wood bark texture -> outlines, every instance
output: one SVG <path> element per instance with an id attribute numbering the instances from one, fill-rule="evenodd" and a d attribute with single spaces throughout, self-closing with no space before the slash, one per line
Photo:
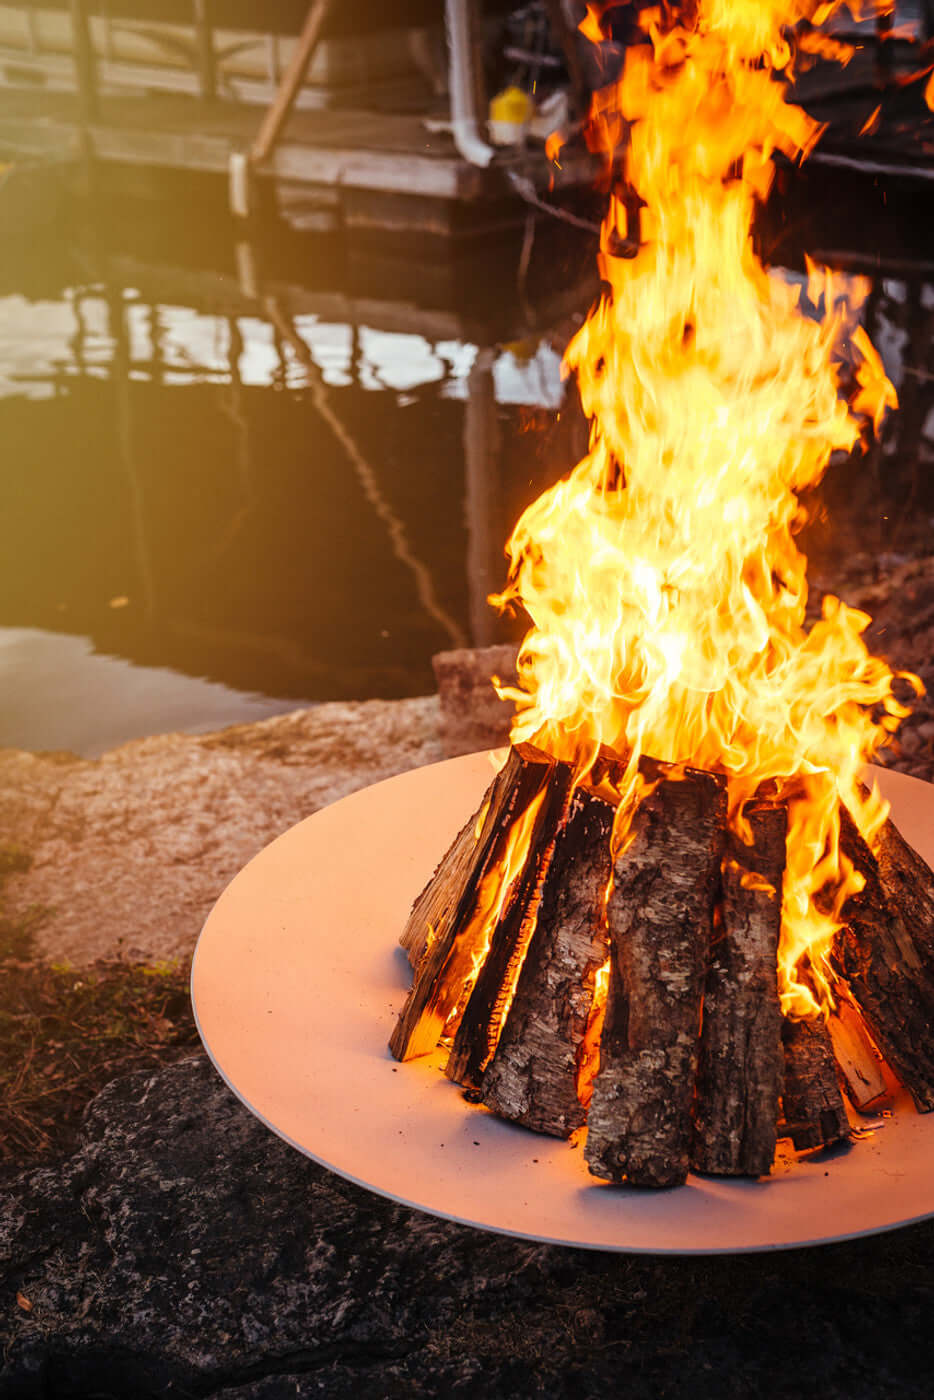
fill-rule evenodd
<path id="1" fill-rule="evenodd" d="M 783 1097 L 784 1120 L 779 1130 L 781 1135 L 790 1136 L 796 1150 L 803 1150 L 827 1146 L 849 1138 L 850 1128 L 838 1082 L 832 1044 L 824 1021 L 818 1016 L 812 1020 L 784 1021 L 782 1030 L 785 1054 L 785 1083 Z"/>
<path id="2" fill-rule="evenodd" d="M 875 857 L 863 840 L 845 809 L 841 816 L 841 847 L 865 878 L 864 890 L 850 899 L 842 912 L 848 926 L 838 934 L 834 947 L 834 960 L 885 1059 L 910 1091 L 920 1112 L 934 1110 L 934 874 L 888 820 L 879 835 Z"/>
<path id="3" fill-rule="evenodd" d="M 445 1071 L 449 1078 L 465 1086 L 478 1087 L 495 1048 L 534 928 L 542 886 L 551 865 L 558 833 L 566 820 L 574 769 L 567 763 L 555 763 L 548 776 L 544 800 L 536 816 L 523 868 L 514 880 L 491 937 L 489 949 L 463 1010 Z"/>
<path id="4" fill-rule="evenodd" d="M 535 931 L 525 958 L 510 1011 L 482 1083 L 483 1103 L 500 1115 L 540 1132 L 565 1138 L 584 1123 L 587 1115 L 577 1096 L 578 1054 L 588 1022 L 596 972 L 609 956 L 604 901 L 611 870 L 610 841 L 615 808 L 609 803 L 581 789 L 574 794 L 565 829 L 559 834 L 539 904 Z"/>
<path id="5" fill-rule="evenodd" d="M 753 843 L 747 846 L 732 829 L 727 834 L 721 879 L 722 917 L 715 929 L 704 995 L 702 1031 L 694 1113 L 693 1167 L 699 1171 L 721 1175 L 765 1175 L 771 1169 L 777 1138 L 776 1128 L 783 1077 L 782 1019 L 777 986 L 777 956 L 781 922 L 787 817 L 783 806 L 747 804 L 744 814 L 752 829 Z"/>
<path id="6" fill-rule="evenodd" d="M 433 928 L 417 967 L 414 982 L 389 1043 L 392 1054 L 400 1061 L 430 1052 L 436 1048 L 450 1013 L 455 1009 L 470 970 L 476 932 L 472 922 L 483 876 L 500 858 L 512 824 L 544 786 L 555 763 L 529 744 L 511 748 L 507 762 L 488 791 L 480 837 L 474 843 L 473 860 L 466 859 L 466 842 L 455 856 L 463 831 L 441 863 L 431 884 L 420 894 L 410 919 L 431 924 Z"/>
<path id="7" fill-rule="evenodd" d="M 631 846 L 615 861 L 613 889 L 607 906 L 611 962 L 606 1015 L 600 1046 L 600 1064 L 594 1082 L 585 1155 L 592 1174 L 641 1186 L 672 1186 L 684 1183 L 689 1166 L 692 1136 L 691 1108 L 696 1074 L 701 1005 L 726 822 L 726 797 L 723 783 L 712 775 L 687 770 L 680 779 L 663 781 L 635 812 Z"/>
<path id="8" fill-rule="evenodd" d="M 485 808 L 482 803 L 461 830 L 439 864 L 430 880 L 416 900 L 399 940 L 408 955 L 411 966 L 416 969 L 435 930 L 443 924 L 447 912 L 456 900 L 471 872 L 477 853 L 477 824 Z M 484 804 L 490 795 L 488 790 Z"/>

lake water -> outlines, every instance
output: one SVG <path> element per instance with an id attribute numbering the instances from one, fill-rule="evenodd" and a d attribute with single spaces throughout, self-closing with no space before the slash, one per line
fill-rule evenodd
<path id="1" fill-rule="evenodd" d="M 456 255 L 344 246 L 336 239 L 243 241 L 222 217 L 120 210 L 73 218 L 27 240 L 5 240 L 0 271 L 0 483 L 4 544 L 0 564 L 0 744 L 95 754 L 125 739 L 169 729 L 204 730 L 322 700 L 419 695 L 434 688 L 429 658 L 438 650 L 499 640 L 509 633 L 484 600 L 503 580 L 503 543 L 519 511 L 582 454 L 587 432 L 560 370 L 561 352 L 597 290 L 592 241 L 551 226 L 538 230 L 523 274 L 519 238 Z M 871 534 L 896 505 L 922 514 L 930 505 L 927 479 L 934 426 L 931 268 L 895 259 L 890 269 L 878 264 L 867 317 L 906 406 L 885 447 L 839 493 L 850 506 L 858 496 Z"/>

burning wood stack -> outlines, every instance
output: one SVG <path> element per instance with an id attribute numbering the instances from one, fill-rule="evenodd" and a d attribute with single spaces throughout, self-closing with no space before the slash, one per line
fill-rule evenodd
<path id="1" fill-rule="evenodd" d="M 813 266 L 804 288 L 768 273 L 753 251 L 752 216 L 771 185 L 773 151 L 799 159 L 820 135 L 815 122 L 784 99 L 794 24 L 830 15 L 835 0 L 695 0 L 690 6 L 637 9 L 644 42 L 630 46 L 618 87 L 596 95 L 589 136 L 616 181 L 602 231 L 600 265 L 607 289 L 566 351 L 592 425 L 588 456 L 526 511 L 509 540 L 510 573 L 499 606 L 520 606 L 533 622 L 520 651 L 517 686 L 499 689 L 517 704 L 508 761 L 415 905 L 402 939 L 417 971 L 390 1048 L 402 1060 L 450 1042 L 447 1074 L 500 1115 L 562 1137 L 587 1124 L 586 1160 L 597 1177 L 655 1187 L 682 1183 L 689 1168 L 734 1176 L 768 1172 L 779 1133 L 803 1149 L 829 1145 L 849 1135 L 837 1070 L 858 1109 L 878 1101 L 886 1089 L 882 1055 L 924 1111 L 934 1107 L 934 877 L 888 822 L 886 803 L 862 785 L 860 773 L 907 712 L 890 667 L 868 653 L 862 634 L 870 619 L 828 596 L 816 624 L 806 622 L 806 563 L 793 538 L 805 517 L 799 495 L 819 481 L 834 450 L 849 450 L 895 406 L 894 391 L 858 319 L 859 285 Z M 823 42 L 806 24 L 794 59 L 800 69 Z M 602 5 L 589 5 L 585 33 L 599 41 Z M 638 206 L 638 247 L 629 213 Z"/>
<path id="2" fill-rule="evenodd" d="M 647 792 L 635 813 L 626 848 L 612 855 L 616 784 L 625 765 L 606 752 L 577 787 L 570 767 L 525 744 L 516 747 L 414 907 L 401 940 L 417 973 L 390 1045 L 400 1060 L 434 1049 L 443 1033 L 451 1044 L 445 1073 L 496 1113 L 538 1131 L 566 1139 L 587 1122 L 586 1158 L 594 1175 L 635 1185 L 668 1186 L 683 1183 L 689 1169 L 727 1176 L 768 1174 L 779 1134 L 803 1149 L 831 1145 L 850 1136 L 840 1082 L 857 1109 L 873 1107 L 888 1094 L 880 1050 L 925 1112 L 934 1104 L 934 876 L 888 822 L 875 857 L 849 822 L 844 837 L 866 876 L 864 890 L 851 898 L 832 952 L 838 1003 L 828 1028 L 821 1016 L 794 1021 L 781 1017 L 777 975 L 787 815 L 780 794 L 747 802 L 748 845 L 727 827 L 727 784 L 721 776 L 642 760 Z M 513 875 L 508 890 L 495 878 L 510 850 Z M 873 1039 L 852 1019 L 855 1006 Z"/>

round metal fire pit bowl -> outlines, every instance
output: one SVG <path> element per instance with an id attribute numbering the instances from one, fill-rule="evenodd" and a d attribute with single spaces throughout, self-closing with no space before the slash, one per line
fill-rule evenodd
<path id="1" fill-rule="evenodd" d="M 242 1102 L 272 1130 L 319 1163 L 356 1183 L 402 1203 L 451 1220 L 538 1241 L 608 1250 L 667 1253 L 712 1253 L 779 1249 L 851 1238 L 909 1224 L 934 1214 L 934 1115 L 918 1115 L 907 1100 L 853 1146 L 800 1161 L 780 1156 L 769 1178 L 757 1182 L 691 1176 L 681 1189 L 650 1192 L 598 1183 L 586 1170 L 581 1149 L 501 1121 L 482 1107 L 470 1105 L 442 1073 L 443 1054 L 399 1065 L 390 1056 L 386 1045 L 412 976 L 397 940 L 412 903 L 457 831 L 478 804 L 493 772 L 488 754 L 476 754 L 416 770 L 353 794 L 287 831 L 249 863 L 221 896 L 203 928 L 192 969 L 192 992 L 199 1030 L 217 1070 Z M 929 862 L 934 862 L 934 786 L 878 769 L 879 783 L 905 836 Z"/>

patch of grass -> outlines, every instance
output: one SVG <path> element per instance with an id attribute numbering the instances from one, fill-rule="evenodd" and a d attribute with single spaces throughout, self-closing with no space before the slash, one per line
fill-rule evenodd
<path id="1" fill-rule="evenodd" d="M 152 1068 L 178 1059 L 199 1043 L 190 1008 L 187 965 L 167 964 L 144 966 L 109 960 L 81 970 L 40 961 L 8 962 L 0 979 L 0 1172 L 4 1175 L 62 1154 L 73 1146 L 84 1106 L 108 1081 L 134 1070 Z"/>
<path id="2" fill-rule="evenodd" d="M 22 960 L 32 956 L 34 945 L 34 935 L 48 911 L 39 906 L 32 906 L 23 914 L 14 917 L 8 914 L 3 899 L 4 886 L 10 875 L 28 871 L 32 863 L 32 857 L 20 847 L 13 845 L 0 845 L 0 964 L 13 959 Z"/>
<path id="3" fill-rule="evenodd" d="M 60 1155 L 73 1147 L 84 1106 L 107 1082 L 123 1074 L 171 1062 L 199 1043 L 191 1011 L 188 986 L 189 968 L 176 963 L 132 964 L 122 960 L 102 961 L 81 971 L 35 957 L 35 933 L 49 911 L 37 905 L 14 917 L 6 911 L 3 896 L 6 879 L 31 868 L 31 855 L 14 845 L 0 845 L 0 1150 L 0 1175 L 5 1175 Z"/>

